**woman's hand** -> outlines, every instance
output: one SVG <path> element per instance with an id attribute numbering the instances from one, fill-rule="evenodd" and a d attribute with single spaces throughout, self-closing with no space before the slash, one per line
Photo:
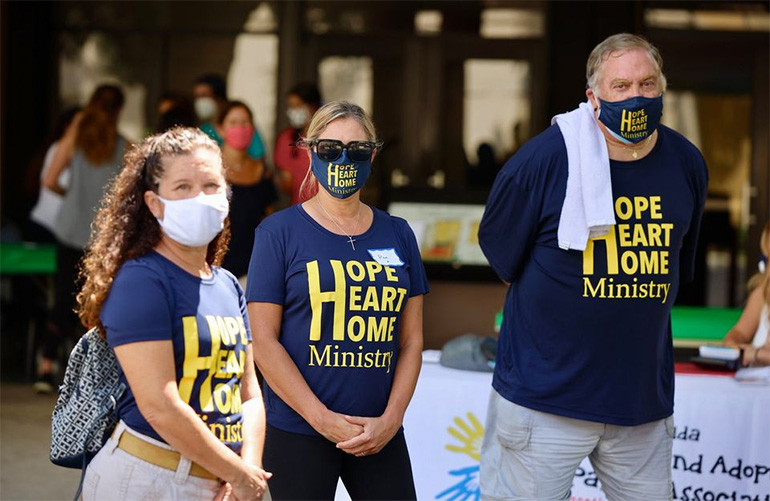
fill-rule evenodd
<path id="1" fill-rule="evenodd" d="M 327 439 L 336 444 L 350 440 L 360 435 L 365 431 L 362 425 L 349 422 L 344 415 L 331 411 L 327 411 L 322 416 L 318 422 L 313 424 L 313 428 Z"/>
<path id="2" fill-rule="evenodd" d="M 750 344 L 742 344 L 738 346 L 742 351 L 741 366 L 746 367 L 750 366 L 752 363 L 754 358 L 755 348 Z"/>
<path id="3" fill-rule="evenodd" d="M 400 427 L 400 422 L 388 418 L 384 416 L 373 418 L 344 416 L 345 420 L 351 424 L 363 427 L 363 433 L 349 440 L 337 443 L 338 448 L 349 454 L 357 456 L 364 456 L 378 453 L 395 435 Z"/>
<path id="4" fill-rule="evenodd" d="M 232 487 L 229 483 L 225 482 L 221 484 L 221 485 L 219 490 L 213 500 L 214 501 L 237 501 L 232 494 Z"/>
<path id="5" fill-rule="evenodd" d="M 764 366 L 768 365 L 766 357 L 767 357 L 767 350 L 765 346 L 756 347 L 751 344 L 744 344 L 739 347 L 743 349 L 742 362 L 742 366 L 746 367 L 751 366 Z"/>
<path id="6" fill-rule="evenodd" d="M 244 463 L 245 469 L 237 480 L 223 486 L 224 491 L 220 489 L 220 493 L 223 493 L 230 497 L 224 497 L 223 500 L 227 501 L 233 499 L 240 501 L 261 501 L 267 489 L 267 481 L 272 477 L 272 473 L 268 472 L 257 466 Z M 230 489 L 226 488 L 229 484 Z"/>

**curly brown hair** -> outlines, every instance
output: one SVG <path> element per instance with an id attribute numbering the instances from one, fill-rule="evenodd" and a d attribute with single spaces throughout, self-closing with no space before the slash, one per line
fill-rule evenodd
<path id="1" fill-rule="evenodd" d="M 121 171 L 108 188 L 94 221 L 91 240 L 83 260 L 80 273 L 84 286 L 77 296 L 78 314 L 85 328 L 98 327 L 103 337 L 104 329 L 99 317 L 102 306 L 108 295 L 114 278 L 121 266 L 127 261 L 145 255 L 159 243 L 161 238 L 160 225 L 144 202 L 144 193 L 149 190 L 157 193 L 160 180 L 164 176 L 164 159 L 191 153 L 199 148 L 206 148 L 221 155 L 218 145 L 198 128 L 176 127 L 165 132 L 151 136 L 125 154 Z M 224 228 L 208 246 L 206 261 L 211 265 L 220 265 L 226 253 L 230 238 L 229 217 L 225 221 Z"/>

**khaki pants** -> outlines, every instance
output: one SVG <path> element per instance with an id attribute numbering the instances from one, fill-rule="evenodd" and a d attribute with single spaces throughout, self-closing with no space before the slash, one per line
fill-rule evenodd
<path id="1" fill-rule="evenodd" d="M 220 489 L 219 480 L 202 478 L 189 475 L 191 463 L 187 458 L 182 458 L 176 471 L 163 468 L 133 456 L 117 447 L 118 443 L 116 439 L 123 430 L 157 446 L 170 449 L 168 445 L 130 429 L 121 421 L 112 436 L 87 467 L 83 488 L 83 501 L 130 500 L 199 500 L 211 501 Z"/>
<path id="2" fill-rule="evenodd" d="M 673 417 L 636 426 L 617 426 L 569 418 L 522 407 L 507 400 L 492 389 L 488 409 L 486 431 L 481 451 L 480 485 L 483 500 L 569 500 L 574 475 L 578 466 L 588 456 L 609 501 L 667 501 L 672 499 L 672 476 L 671 465 L 673 438 Z"/>

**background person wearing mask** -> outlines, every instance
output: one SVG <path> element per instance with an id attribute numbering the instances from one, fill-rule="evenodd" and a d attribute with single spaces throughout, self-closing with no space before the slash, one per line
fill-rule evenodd
<path id="1" fill-rule="evenodd" d="M 254 367 L 250 330 L 243 293 L 235 277 L 218 266 L 226 250 L 228 201 L 220 149 L 207 135 L 195 128 L 177 128 L 148 138 L 126 155 L 124 169 L 111 186 L 96 220 L 93 241 L 84 260 L 85 284 L 78 297 L 80 319 L 85 326 L 99 328 L 118 359 L 120 380 L 128 386 L 116 409 L 120 420 L 114 433 L 85 470 L 83 501 L 115 499 L 221 500 L 225 494 L 240 500 L 262 500 L 270 474 L 260 467 L 264 434 L 264 409 Z"/>
<path id="2" fill-rule="evenodd" d="M 642 37 L 626 33 L 611 36 L 593 48 L 586 65 L 587 99 L 577 110 L 555 117 L 555 124 L 522 146 L 500 171 L 493 185 L 479 229 L 479 243 L 492 268 L 510 287 L 506 296 L 481 455 L 480 484 L 483 499 L 568 499 L 577 467 L 588 456 L 608 500 L 671 500 L 672 494 L 674 367 L 670 314 L 681 281 L 692 281 L 700 222 L 707 193 L 708 169 L 698 149 L 680 134 L 660 124 L 666 81 L 659 51 Z"/>
<path id="3" fill-rule="evenodd" d="M 276 201 L 277 195 L 273 180 L 269 177 L 262 159 L 256 160 L 247 155 L 246 150 L 255 132 L 252 112 L 244 102 L 232 101 L 224 105 L 218 121 L 218 132 L 224 139 L 222 149 L 227 181 L 231 187 L 232 194 L 230 204 L 230 239 L 229 250 L 224 259 L 222 266 L 239 278 L 246 275 L 253 245 L 255 229 L 264 217 L 273 212 L 272 204 Z"/>
<path id="4" fill-rule="evenodd" d="M 247 296 L 257 362 L 267 384 L 265 395 L 268 425 L 265 446 L 265 467 L 276 475 L 270 482 L 273 499 L 333 499 L 340 477 L 352 499 L 415 500 L 413 477 L 402 424 L 421 369 L 423 296 L 429 288 L 415 237 L 407 222 L 360 202 L 360 192 L 370 175 L 372 159 L 380 146 L 371 120 L 358 105 L 336 100 L 318 110 L 309 126 L 304 159 L 313 168 L 307 179 L 309 201 L 286 208 L 265 219 L 257 229 L 247 285 Z"/>
<path id="5" fill-rule="evenodd" d="M 287 115 L 290 126 L 279 133 L 276 142 L 274 154 L 274 163 L 277 170 L 282 190 L 289 196 L 292 205 L 304 200 L 300 194 L 302 184 L 308 172 L 308 165 L 306 154 L 302 149 L 297 147 L 297 143 L 306 133 L 313 115 L 321 105 L 321 98 L 320 93 L 316 85 L 311 83 L 301 83 L 292 88 L 287 94 L 286 102 L 287 106 Z"/>
<path id="6" fill-rule="evenodd" d="M 218 134 L 216 121 L 220 115 L 223 108 L 228 101 L 226 82 L 221 76 L 214 74 L 204 74 L 196 80 L 193 87 L 194 108 L 199 121 L 199 128 L 216 141 L 218 145 L 222 146 L 223 138 Z M 254 159 L 263 159 L 265 155 L 264 144 L 256 127 L 252 139 L 247 148 L 247 154 Z"/>
<path id="7" fill-rule="evenodd" d="M 60 141 L 51 164 L 43 180 L 44 187 L 63 196 L 54 231 L 57 241 L 57 257 L 53 306 L 44 334 L 42 346 L 42 355 L 38 370 L 39 379 L 34 386 L 39 393 L 52 392 L 55 388 L 53 373 L 54 363 L 59 358 L 59 349 L 64 339 L 74 335 L 78 319 L 74 316 L 75 294 L 79 288 L 79 264 L 90 238 L 92 221 L 107 184 L 120 171 L 120 162 L 127 145 L 126 140 L 118 133 L 117 126 L 119 115 L 124 102 L 124 95 L 119 87 L 112 85 L 100 85 L 93 93 L 86 107 L 75 118 Z M 59 184 L 61 173 L 69 167 L 70 176 L 69 184 L 66 189 Z"/>

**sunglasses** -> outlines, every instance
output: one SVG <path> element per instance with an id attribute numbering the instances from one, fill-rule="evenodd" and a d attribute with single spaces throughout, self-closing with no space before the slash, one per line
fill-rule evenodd
<path id="1" fill-rule="evenodd" d="M 363 162 L 370 161 L 375 151 L 379 150 L 382 146 L 382 142 L 360 141 L 352 141 L 347 144 L 335 139 L 321 139 L 306 142 L 307 146 L 311 148 L 315 147 L 317 155 L 321 160 L 330 162 L 338 159 L 342 154 L 343 150 L 347 150 L 350 159 L 355 162 Z"/>

